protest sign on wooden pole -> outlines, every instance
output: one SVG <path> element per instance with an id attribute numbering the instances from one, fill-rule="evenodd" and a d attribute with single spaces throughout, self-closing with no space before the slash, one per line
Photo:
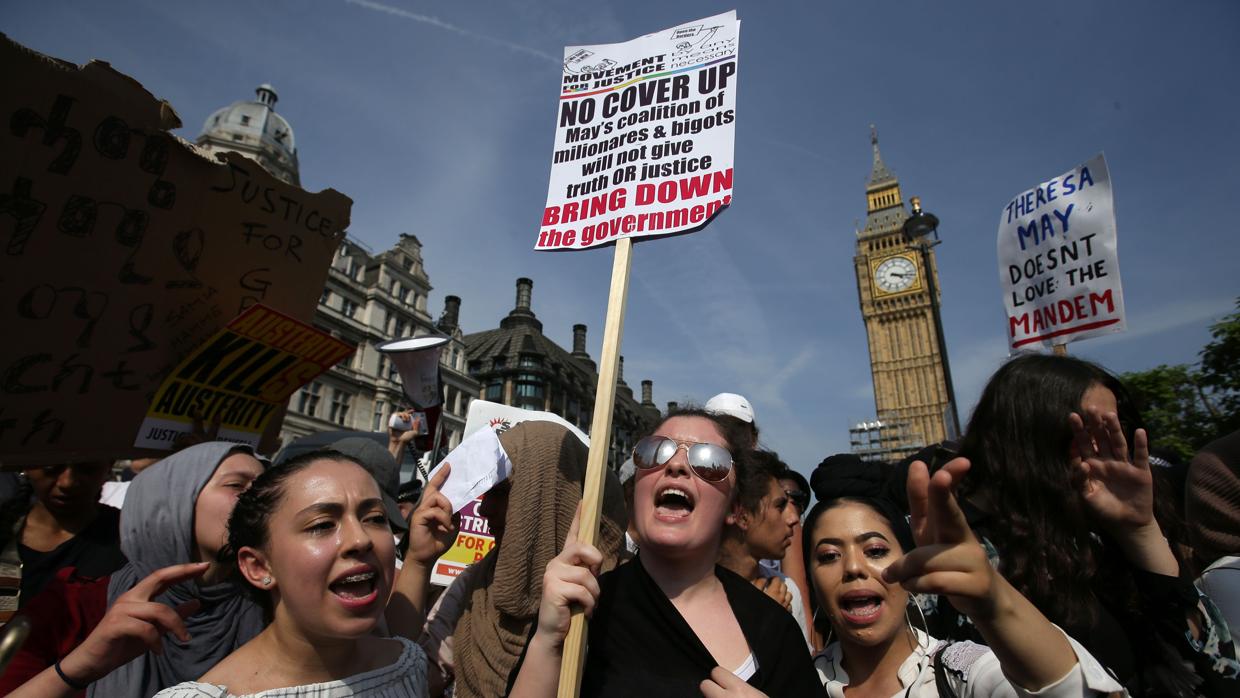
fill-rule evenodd
<path id="1" fill-rule="evenodd" d="M 614 402 L 632 253 L 632 239 L 622 238 L 616 243 L 599 368 L 599 378 L 590 433 L 593 437 L 589 449 L 579 524 L 578 541 L 593 546 L 597 537 Z M 585 658 L 586 630 L 586 618 L 580 610 L 572 615 L 569 632 L 564 641 L 558 696 L 578 696 Z"/>
<path id="2" fill-rule="evenodd" d="M 536 250 L 580 249 L 615 244 L 615 249 L 595 403 L 578 539 L 592 546 L 596 540 L 610 437 L 633 239 L 693 232 L 702 228 L 731 203 L 739 24 L 734 11 L 691 22 L 622 43 L 565 48 L 553 163 Z M 577 696 L 585 664 L 586 620 L 580 611 L 574 613 L 563 647 L 558 696 Z"/>

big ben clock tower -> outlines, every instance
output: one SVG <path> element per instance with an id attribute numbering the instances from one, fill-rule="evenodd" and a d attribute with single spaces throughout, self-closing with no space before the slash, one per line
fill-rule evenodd
<path id="1" fill-rule="evenodd" d="M 915 451 L 917 447 L 957 436 L 949 377 L 945 370 L 936 318 L 939 286 L 934 252 L 925 241 L 910 239 L 903 227 L 909 216 L 904 204 L 898 180 L 881 159 L 876 132 L 872 126 L 873 167 L 866 187 L 867 217 L 864 229 L 857 231 L 855 265 L 860 305 L 866 328 L 878 421 L 857 427 L 879 425 L 900 437 L 888 440 L 882 456 L 892 460 Z"/>

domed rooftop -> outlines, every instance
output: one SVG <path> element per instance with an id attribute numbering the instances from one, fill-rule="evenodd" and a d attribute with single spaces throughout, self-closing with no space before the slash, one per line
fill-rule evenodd
<path id="1" fill-rule="evenodd" d="M 262 84 L 256 90 L 256 100 L 239 101 L 216 111 L 209 116 L 196 143 L 210 151 L 229 150 L 240 152 L 256 160 L 278 178 L 293 184 L 299 184 L 299 168 L 293 130 L 287 120 L 274 110 L 279 96 L 270 84 Z"/>

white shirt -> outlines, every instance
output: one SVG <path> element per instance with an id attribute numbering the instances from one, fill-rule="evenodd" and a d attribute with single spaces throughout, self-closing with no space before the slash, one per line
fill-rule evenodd
<path id="1" fill-rule="evenodd" d="M 1003 673 L 998 660 L 988 647 L 970 642 L 951 642 L 939 657 L 947 669 L 946 676 L 957 698 L 1079 698 L 1117 692 L 1126 696 L 1127 692 L 1084 647 L 1065 634 L 1079 661 L 1067 674 L 1051 684 L 1032 692 L 1010 682 Z M 898 676 L 902 689 L 892 698 L 938 698 L 938 691 L 932 659 L 945 643 L 917 629 L 918 646 L 900 666 Z M 842 698 L 849 679 L 841 663 L 841 647 L 837 642 L 830 645 L 814 659 L 815 667 L 831 698 Z"/>
<path id="2" fill-rule="evenodd" d="M 403 644 L 402 652 L 394 664 L 338 680 L 300 686 L 277 688 L 239 696 L 230 692 L 226 686 L 189 681 L 160 691 L 154 698 L 424 698 L 428 692 L 426 678 L 426 656 L 421 647 L 404 638 L 394 638 Z"/>

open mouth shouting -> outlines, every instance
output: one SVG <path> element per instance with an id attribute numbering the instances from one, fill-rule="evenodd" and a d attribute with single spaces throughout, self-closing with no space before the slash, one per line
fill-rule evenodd
<path id="1" fill-rule="evenodd" d="M 672 483 L 657 490 L 655 497 L 655 516 L 659 521 L 674 522 L 686 519 L 693 511 L 695 502 L 688 490 Z"/>
<path id="2" fill-rule="evenodd" d="M 882 596 L 876 592 L 865 590 L 851 590 L 842 594 L 838 600 L 841 619 L 850 624 L 857 625 L 870 625 L 878 621 L 882 614 L 884 603 Z"/>
<path id="3" fill-rule="evenodd" d="M 329 585 L 329 589 L 342 604 L 349 608 L 364 608 L 376 601 L 378 594 L 377 584 L 378 580 L 377 570 L 368 565 L 360 565 L 348 570 L 337 578 Z"/>

